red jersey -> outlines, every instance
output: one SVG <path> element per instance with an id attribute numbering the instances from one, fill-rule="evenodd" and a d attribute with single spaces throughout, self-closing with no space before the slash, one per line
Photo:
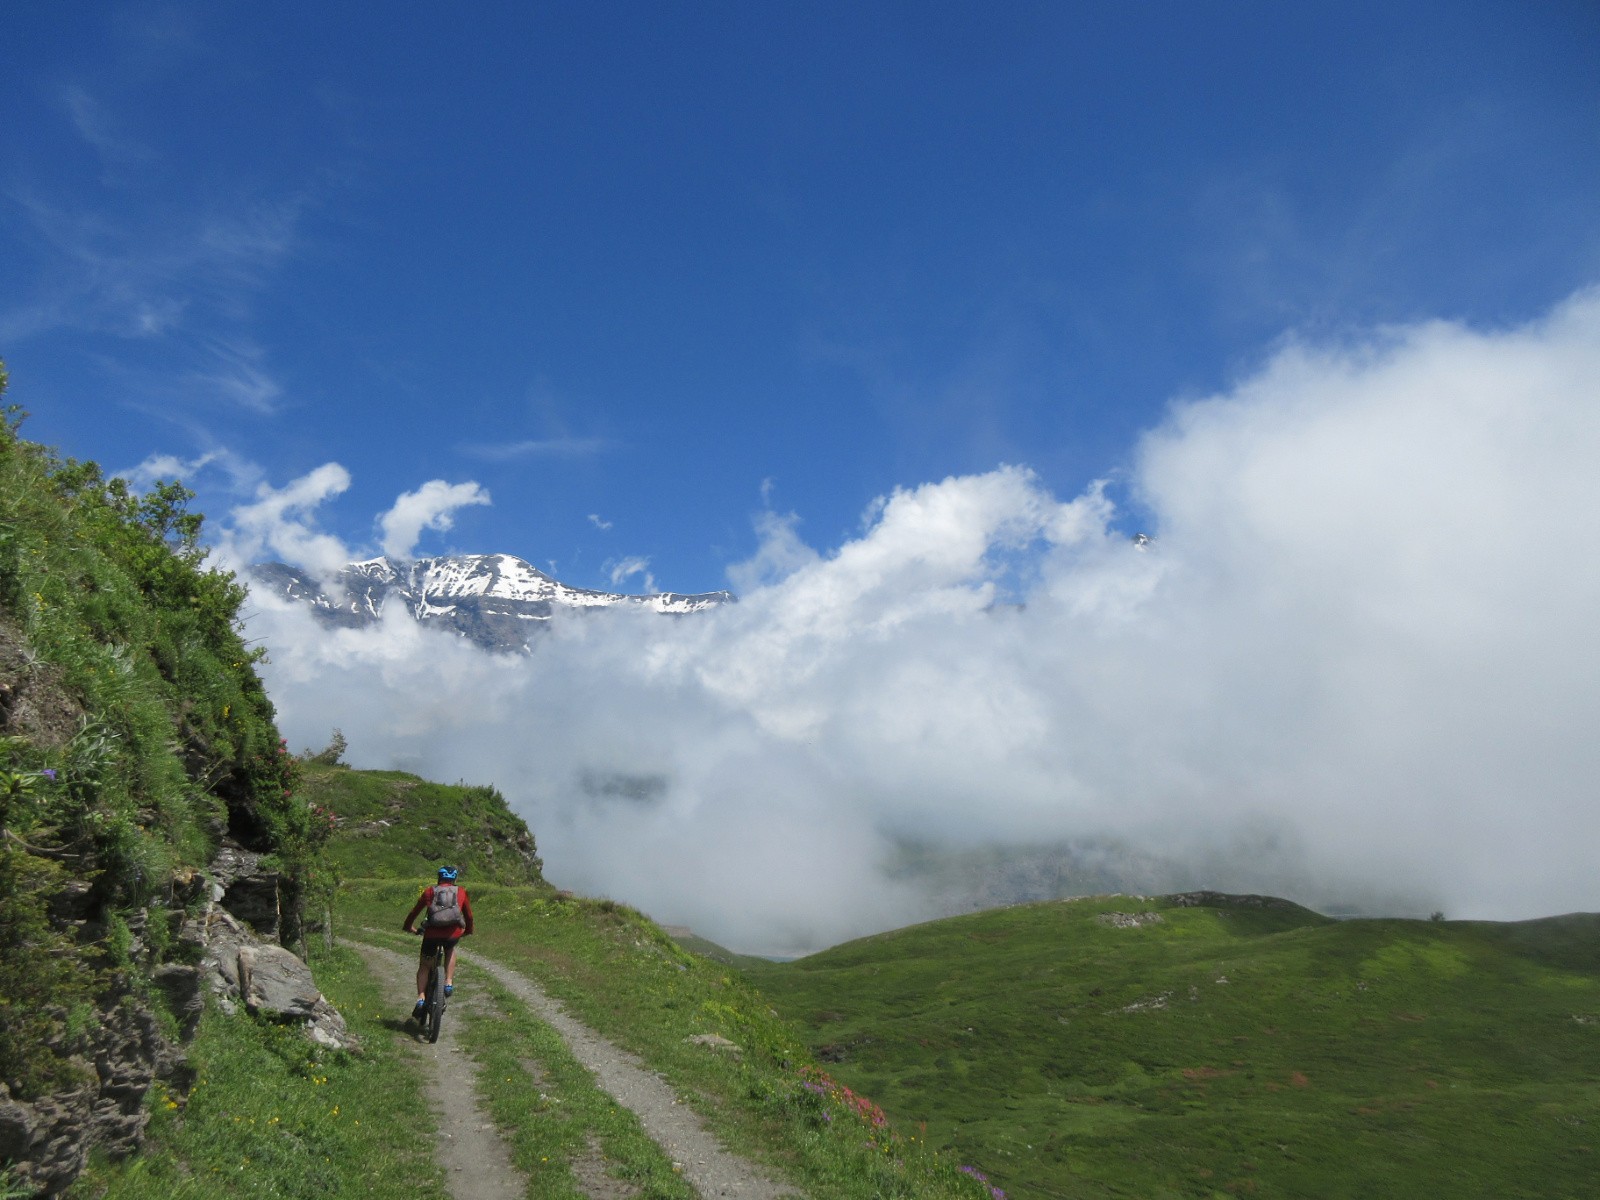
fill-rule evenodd
<path id="1" fill-rule="evenodd" d="M 448 884 L 457 889 L 457 902 L 463 917 L 462 923 L 442 926 L 424 926 L 424 932 L 427 937 L 454 940 L 473 932 L 473 917 L 467 890 L 459 885 Z M 436 887 L 431 885 L 423 889 L 419 899 L 405 919 L 403 929 L 411 933 L 415 919 L 430 908 Z"/>

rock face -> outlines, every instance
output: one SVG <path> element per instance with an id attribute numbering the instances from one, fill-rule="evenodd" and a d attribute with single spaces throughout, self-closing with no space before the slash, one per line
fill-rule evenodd
<path id="1" fill-rule="evenodd" d="M 193 1081 L 180 1050 L 164 1037 L 153 1014 L 129 997 L 109 1012 L 73 1061 L 84 1081 L 79 1087 L 29 1102 L 16 1101 L 0 1083 L 0 1160 L 15 1163 L 22 1182 L 52 1196 L 65 1189 L 84 1167 L 90 1150 L 97 1148 L 115 1161 L 136 1150 L 149 1117 L 144 1107 L 145 1096 L 158 1078 L 175 1090 L 186 1091 Z"/>
<path id="2" fill-rule="evenodd" d="M 135 936 L 131 953 L 178 1020 L 179 1042 L 169 1041 L 156 1018 L 132 992 L 102 1003 L 97 1024 L 61 1050 L 81 1081 L 78 1086 L 37 1099 L 19 1100 L 0 1082 L 0 1162 L 13 1164 L 21 1183 L 47 1197 L 61 1194 L 81 1172 L 92 1149 L 115 1161 L 137 1151 L 148 1119 L 144 1098 L 158 1081 L 180 1097 L 194 1084 L 182 1050 L 199 1028 L 208 988 L 222 1011 L 233 1016 L 241 1005 L 258 1018 L 301 1025 L 309 1038 L 328 1049 L 359 1050 L 340 1013 L 320 994 L 309 966 L 287 949 L 270 940 L 280 927 L 277 875 L 260 870 L 259 857 L 232 845 L 219 854 L 213 870 L 173 880 L 176 901 L 192 901 L 197 909 L 184 919 L 178 938 L 177 961 L 156 963 L 145 960 L 142 940 Z M 128 922 L 135 935 L 145 928 L 146 919 Z"/>
<path id="3" fill-rule="evenodd" d="M 237 971 L 242 999 L 251 1013 L 279 1020 L 309 1019 L 321 996 L 308 966 L 284 947 L 273 945 L 247 946 L 239 948 Z"/>
<path id="4" fill-rule="evenodd" d="M 210 899 L 248 925 L 263 937 L 274 938 L 279 936 L 282 923 L 282 877 L 278 872 L 261 870 L 261 856 L 231 842 L 225 842 L 209 868 L 212 879 Z"/>

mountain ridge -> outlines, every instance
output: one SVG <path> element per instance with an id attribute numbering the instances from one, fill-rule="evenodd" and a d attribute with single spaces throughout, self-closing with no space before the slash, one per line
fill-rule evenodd
<path id="1" fill-rule="evenodd" d="M 398 560 L 385 556 L 349 563 L 326 581 L 318 580 L 312 573 L 282 562 L 255 564 L 248 572 L 257 583 L 286 598 L 310 605 L 317 618 L 330 626 L 361 627 L 378 621 L 387 607 L 398 600 L 418 622 L 435 622 L 486 648 L 501 651 L 531 650 L 531 639 L 561 615 L 622 606 L 643 607 L 662 615 L 685 616 L 737 601 L 732 592 L 624 594 L 569 586 L 511 554 L 468 554 Z"/>

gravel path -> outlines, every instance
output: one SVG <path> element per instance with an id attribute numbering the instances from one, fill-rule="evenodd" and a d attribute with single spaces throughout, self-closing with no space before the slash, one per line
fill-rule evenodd
<path id="1" fill-rule="evenodd" d="M 400 1039 L 420 1065 L 425 1095 L 434 1114 L 438 1131 L 438 1160 L 445 1173 L 447 1189 L 454 1200 L 524 1200 L 527 1183 L 513 1165 L 509 1151 L 480 1105 L 474 1084 L 474 1068 L 457 1042 L 458 1024 L 446 1018 L 437 1043 L 428 1044 L 416 1024 L 409 1025 L 414 1035 Z M 398 997 L 411 997 L 415 990 L 416 958 L 358 942 L 349 942 L 388 992 Z"/>
<path id="2" fill-rule="evenodd" d="M 724 1149 L 693 1110 L 679 1102 L 672 1087 L 651 1071 L 637 1057 L 617 1047 L 569 1015 L 534 982 L 505 966 L 460 950 L 462 963 L 486 971 L 561 1035 L 578 1061 L 596 1075 L 598 1085 L 638 1116 L 644 1129 L 666 1152 L 703 1198 L 736 1197 L 745 1200 L 775 1200 L 803 1195 L 791 1187 L 775 1183 L 748 1160 Z"/>
<path id="3" fill-rule="evenodd" d="M 600 1087 L 637 1115 L 645 1131 L 663 1148 L 704 1200 L 720 1197 L 759 1200 L 804 1196 L 797 1189 L 771 1181 L 751 1161 L 725 1150 L 692 1109 L 678 1101 L 673 1089 L 633 1054 L 623 1051 L 574 1018 L 534 982 L 503 965 L 458 948 L 459 964 L 491 975 L 562 1036 L 576 1059 L 594 1074 Z M 460 1150 L 474 1131 L 493 1143 L 493 1151 L 483 1146 L 467 1152 L 476 1161 L 458 1166 L 443 1158 L 455 1200 L 497 1200 L 501 1197 L 523 1197 L 525 1185 L 473 1096 L 469 1064 L 451 1062 L 455 1049 L 451 1020 L 446 1020 L 437 1047 L 418 1042 L 419 1053 L 434 1051 L 430 1100 L 435 1086 L 456 1087 L 457 1097 L 443 1099 L 445 1117 L 441 1117 L 441 1144 Z M 376 947 L 351 941 L 387 986 L 408 997 L 414 990 L 414 960 Z M 474 1181 L 478 1175 L 494 1175 L 494 1183 Z M 454 1124 L 446 1135 L 447 1120 Z"/>

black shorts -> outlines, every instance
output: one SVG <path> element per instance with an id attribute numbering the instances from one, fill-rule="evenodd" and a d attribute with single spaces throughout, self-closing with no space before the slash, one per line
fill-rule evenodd
<path id="1" fill-rule="evenodd" d="M 425 959 L 431 958 L 442 945 L 446 948 L 448 953 L 452 953 L 459 938 L 445 935 L 441 936 L 433 936 L 424 934 L 420 952 L 420 958 Z"/>

